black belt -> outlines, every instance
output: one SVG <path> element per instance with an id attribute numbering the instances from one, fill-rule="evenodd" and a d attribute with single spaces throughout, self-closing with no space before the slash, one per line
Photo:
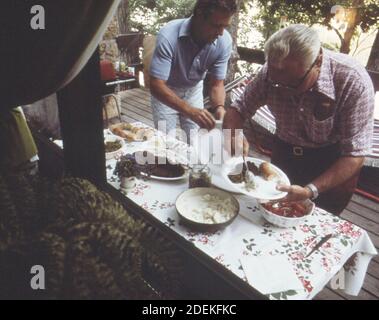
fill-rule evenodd
<path id="1" fill-rule="evenodd" d="M 305 147 L 297 145 L 293 145 L 283 141 L 277 138 L 276 143 L 279 148 L 283 153 L 283 149 L 287 154 L 289 153 L 295 157 L 302 158 L 302 157 L 319 156 L 322 154 L 326 154 L 330 155 L 335 154 L 336 156 L 340 154 L 339 143 L 336 143 L 331 145 L 314 148 Z"/>

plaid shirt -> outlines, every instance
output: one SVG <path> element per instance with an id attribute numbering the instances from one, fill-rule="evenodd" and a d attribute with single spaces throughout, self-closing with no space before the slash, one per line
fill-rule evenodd
<path id="1" fill-rule="evenodd" d="M 274 88 L 267 83 L 267 63 L 263 66 L 257 76 L 247 86 L 245 92 L 230 106 L 239 110 L 243 116 L 250 119 L 261 106 L 267 105 L 275 118 L 276 124 L 276 134 L 282 140 L 293 145 L 314 148 L 340 143 L 341 155 L 350 156 L 365 156 L 370 154 L 373 133 L 374 111 L 374 91 L 371 79 L 363 66 L 354 59 L 347 55 L 323 49 L 323 59 L 319 77 L 312 89 L 299 96 L 292 96 L 284 89 Z"/>

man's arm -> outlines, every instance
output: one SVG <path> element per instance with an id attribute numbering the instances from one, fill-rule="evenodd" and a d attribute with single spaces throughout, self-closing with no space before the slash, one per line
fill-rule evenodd
<path id="1" fill-rule="evenodd" d="M 244 119 L 240 111 L 235 108 L 228 108 L 224 118 L 223 124 L 224 138 L 224 148 L 232 155 L 238 155 L 238 150 L 241 150 L 245 156 L 248 155 L 249 148 L 249 144 L 246 138 L 243 135 L 243 140 L 238 138 L 238 131 L 242 132 L 243 127 L 244 123 Z"/>
<path id="2" fill-rule="evenodd" d="M 365 158 L 363 157 L 341 157 L 326 171 L 312 182 L 317 188 L 320 192 L 324 192 L 328 191 L 333 188 L 344 183 L 357 174 L 363 166 Z"/>
<path id="3" fill-rule="evenodd" d="M 337 125 L 341 138 L 340 142 L 341 156 L 332 166 L 312 182 L 317 188 L 319 193 L 325 192 L 347 181 L 359 172 L 364 163 L 365 155 L 369 154 L 373 129 L 374 93 L 370 80 L 367 75 L 367 78 L 356 79 L 350 89 L 350 93 L 344 97 L 341 103 L 343 106 L 337 119 Z M 295 201 L 305 199 L 311 197 L 312 193 L 309 189 L 298 186 L 283 187 L 280 190 L 289 192 L 288 198 Z"/>
<path id="4" fill-rule="evenodd" d="M 313 181 L 311 183 L 315 185 L 319 193 L 325 192 L 330 190 L 337 186 L 342 184 L 347 181 L 358 173 L 362 167 L 364 163 L 364 157 L 340 157 L 333 165 L 322 174 Z M 311 198 L 313 196 L 312 192 L 309 188 L 301 186 L 294 185 L 292 186 L 277 186 L 280 191 L 288 192 L 287 200 L 292 201 L 299 201 Z"/>
<path id="5" fill-rule="evenodd" d="M 224 84 L 224 80 L 219 80 L 213 77 L 211 77 L 210 84 L 210 95 L 211 107 L 209 111 L 213 113 L 216 120 L 221 120 L 224 118 L 225 112 L 225 98 L 226 96 Z"/>
<path id="6" fill-rule="evenodd" d="M 166 81 L 151 76 L 150 82 L 150 86 L 151 94 L 163 103 L 188 117 L 195 122 L 202 128 L 211 129 L 215 127 L 215 122 L 211 114 L 206 110 L 199 109 L 191 106 L 185 101 L 177 96 L 171 89 L 167 86 Z"/>
<path id="7" fill-rule="evenodd" d="M 212 129 L 215 125 L 214 119 L 208 111 L 195 108 L 181 99 L 167 86 L 166 82 L 169 78 L 173 61 L 173 58 L 175 50 L 175 46 L 166 38 L 164 34 L 159 33 L 156 46 L 150 68 L 150 88 L 152 95 L 165 104 L 190 118 L 202 128 Z"/>
<path id="8" fill-rule="evenodd" d="M 241 150 L 241 146 L 235 146 L 236 129 L 241 131 L 243 128 L 245 120 L 250 119 L 259 107 L 260 107 L 266 104 L 267 89 L 265 85 L 266 72 L 267 66 L 264 65 L 253 80 L 246 87 L 244 92 L 240 96 L 228 109 L 224 118 L 223 127 L 225 129 L 231 129 L 231 141 L 226 140 L 227 143 L 226 148 L 231 155 L 235 155 L 237 150 Z M 244 136 L 243 143 L 243 151 L 244 155 L 247 155 L 249 150 L 249 144 Z"/>

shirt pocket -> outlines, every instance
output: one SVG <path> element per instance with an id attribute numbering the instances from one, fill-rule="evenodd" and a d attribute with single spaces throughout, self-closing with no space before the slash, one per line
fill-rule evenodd
<path id="1" fill-rule="evenodd" d="M 329 140 L 329 138 L 332 133 L 334 125 L 335 117 L 331 116 L 323 120 L 317 120 L 313 114 L 312 115 L 308 115 L 305 122 L 305 130 L 309 139 L 313 142 L 321 144 L 323 143 L 327 143 Z"/>

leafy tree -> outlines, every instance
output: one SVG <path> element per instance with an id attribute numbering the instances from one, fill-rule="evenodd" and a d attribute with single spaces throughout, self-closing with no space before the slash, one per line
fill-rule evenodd
<path id="1" fill-rule="evenodd" d="M 302 23 L 308 25 L 320 24 L 334 30 L 337 34 L 341 42 L 340 51 L 346 53 L 350 51 L 351 40 L 359 27 L 365 33 L 372 27 L 377 28 L 379 25 L 379 8 L 377 0 L 341 0 L 337 3 L 347 9 L 347 27 L 345 32 L 343 33 L 331 25 L 331 8 L 336 4 L 335 0 L 321 0 L 317 1 L 311 0 L 299 0 L 295 1 L 289 0 L 276 1 L 268 0 L 256 0 L 260 5 L 260 12 L 257 17 L 258 21 L 255 25 L 263 34 L 266 40 L 274 31 L 279 30 L 279 24 L 281 17 L 286 16 L 289 23 Z M 260 20 L 265 23 L 259 23 Z"/>
<path id="2" fill-rule="evenodd" d="M 195 4 L 196 0 L 122 0 L 123 6 L 128 7 L 128 15 L 126 19 L 128 21 L 129 29 L 142 31 L 151 34 L 156 34 L 162 26 L 171 20 L 186 17 L 190 15 Z M 124 13 L 123 12 L 125 18 L 125 11 Z"/>

